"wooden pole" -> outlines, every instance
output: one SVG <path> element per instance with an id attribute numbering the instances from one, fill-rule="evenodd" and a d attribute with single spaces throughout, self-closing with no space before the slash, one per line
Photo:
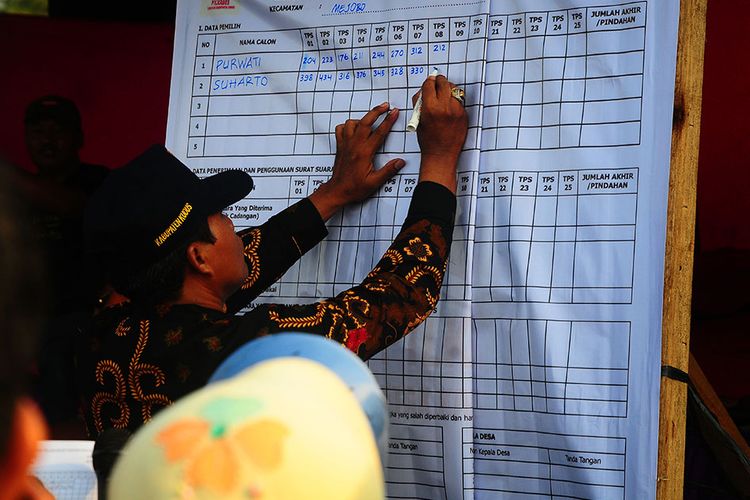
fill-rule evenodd
<path id="1" fill-rule="evenodd" d="M 699 145 L 707 0 L 681 0 L 676 71 L 666 243 L 662 335 L 662 363 L 688 372 L 692 275 L 695 234 L 695 209 Z M 683 499 L 687 389 L 685 383 L 662 377 L 661 382 L 656 497 L 661 500 Z"/>

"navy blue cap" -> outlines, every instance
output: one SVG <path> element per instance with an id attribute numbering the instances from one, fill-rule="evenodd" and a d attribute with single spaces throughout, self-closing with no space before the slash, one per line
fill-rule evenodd
<path id="1" fill-rule="evenodd" d="M 252 178 L 243 171 L 229 170 L 201 179 L 161 145 L 154 145 L 129 163 L 111 173 L 89 201 L 84 218 L 84 234 L 88 251 L 118 268 L 119 272 L 137 272 L 156 262 L 192 237 L 199 223 L 211 215 L 244 198 L 253 188 Z"/>

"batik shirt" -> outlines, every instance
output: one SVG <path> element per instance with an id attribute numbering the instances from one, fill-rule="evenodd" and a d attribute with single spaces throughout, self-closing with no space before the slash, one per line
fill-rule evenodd
<path id="1" fill-rule="evenodd" d="M 360 284 L 331 298 L 303 305 L 262 304 L 243 315 L 235 314 L 276 281 L 306 252 L 327 235 L 325 224 L 311 202 L 305 199 L 273 217 L 263 225 L 241 232 L 249 275 L 244 285 L 228 302 L 228 311 L 224 312 L 192 304 L 145 308 L 129 302 L 106 309 L 97 314 L 90 329 L 83 334 L 78 351 L 78 369 L 83 408 L 89 433 L 95 435 L 110 427 L 136 429 L 151 418 L 156 411 L 186 394 L 204 386 L 214 371 L 230 354 L 249 341 L 265 335 L 286 331 L 308 332 L 325 336 L 339 342 L 366 360 L 410 332 L 432 312 L 437 303 L 452 237 L 456 203 L 454 194 L 439 184 L 424 181 L 415 188 L 407 217 L 397 237 L 374 268 Z"/>

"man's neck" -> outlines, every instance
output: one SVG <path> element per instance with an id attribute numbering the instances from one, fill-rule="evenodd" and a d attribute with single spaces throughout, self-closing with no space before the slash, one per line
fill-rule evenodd
<path id="1" fill-rule="evenodd" d="M 186 279 L 179 297 L 172 304 L 192 304 L 226 313 L 227 307 L 225 301 L 211 287 L 206 285 L 204 282 L 186 277 Z"/>

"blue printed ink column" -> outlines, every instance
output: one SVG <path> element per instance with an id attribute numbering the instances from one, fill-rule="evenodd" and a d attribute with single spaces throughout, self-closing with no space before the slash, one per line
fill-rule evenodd
<path id="1" fill-rule="evenodd" d="M 411 97 L 419 91 L 423 82 L 431 70 L 428 64 L 429 47 L 425 20 L 415 20 L 409 22 L 408 29 L 407 66 L 407 75 L 408 87 L 406 104 L 410 109 L 412 101 Z M 416 134 L 408 134 L 405 139 L 405 152 L 420 152 Z"/>
<path id="2" fill-rule="evenodd" d="M 552 269 L 549 302 L 554 303 L 573 303 L 573 277 L 577 237 L 579 212 L 578 179 L 579 172 L 575 171 L 560 171 L 559 176 L 555 222 L 555 228 L 553 237 L 554 243 L 552 261 Z"/>
<path id="3" fill-rule="evenodd" d="M 580 146 L 606 146 L 635 145 L 640 143 L 644 56 L 646 39 L 645 17 L 646 5 L 643 1 L 626 5 L 619 9 L 587 8 L 586 31 L 586 84 L 583 105 L 584 109 L 581 130 Z"/>
<path id="4" fill-rule="evenodd" d="M 333 294 L 321 289 L 320 283 L 325 279 L 321 277 L 321 255 L 322 249 L 320 243 L 303 255 L 299 262 L 299 286 L 296 294 L 301 297 L 327 297 Z M 329 179 L 327 175 L 311 175 L 306 178 L 306 183 L 307 191 L 304 196 L 309 196 L 325 182 Z"/>
<path id="5" fill-rule="evenodd" d="M 315 108 L 327 112 L 327 126 L 315 124 L 316 134 L 316 152 L 335 153 L 336 149 L 335 127 L 345 122 L 350 116 L 351 95 L 353 90 L 352 57 L 352 27 L 344 25 L 318 28 L 318 39 L 321 57 L 318 87 Z M 331 290 L 331 294 L 336 294 L 350 287 L 352 282 L 354 256 L 352 245 L 356 243 L 350 233 L 357 228 L 347 218 L 351 207 L 344 207 L 328 221 L 329 236 L 323 241 L 321 249 L 321 270 L 326 288 Z M 322 140 L 323 136 L 327 138 L 327 151 Z M 359 206 L 354 208 L 359 211 Z"/>
<path id="6" fill-rule="evenodd" d="M 313 121 L 314 101 L 319 71 L 320 55 L 317 44 L 315 29 L 302 29 L 300 33 L 303 50 L 301 55 L 299 75 L 297 79 L 296 100 L 296 112 L 297 118 L 294 142 L 294 155 L 313 154 L 314 125 Z"/>
<path id="7" fill-rule="evenodd" d="M 522 92 L 520 122 L 517 145 L 517 149 L 539 149 L 541 145 L 543 60 L 544 50 L 544 29 L 546 25 L 546 13 L 525 14 L 525 40 L 524 83 Z"/>
<path id="8" fill-rule="evenodd" d="M 353 89 L 350 106 L 350 111 L 352 118 L 360 118 L 373 106 L 381 103 L 383 101 L 371 102 L 373 97 L 370 52 L 370 47 L 373 27 L 369 24 L 352 25 L 352 57 Z M 357 224 L 357 241 L 353 268 L 354 266 L 353 280 L 355 284 L 365 278 L 380 256 L 372 255 L 375 239 L 375 222 L 378 211 L 378 201 L 377 197 L 364 204 L 360 204 L 359 211 L 359 220 Z"/>
<path id="9" fill-rule="evenodd" d="M 471 210 L 471 204 L 475 196 L 475 173 L 471 171 L 459 173 L 457 181 L 457 208 L 456 219 L 453 234 L 453 243 L 443 284 L 442 296 L 446 299 L 453 300 L 471 300 L 471 286 L 469 279 L 471 275 L 470 258 L 472 246 L 469 237 Z"/>
<path id="10" fill-rule="evenodd" d="M 371 69 L 371 100 L 372 106 L 385 102 L 390 102 L 388 79 L 388 23 L 372 24 L 371 31 L 371 39 L 368 57 Z"/>
<path id="11" fill-rule="evenodd" d="M 483 151 L 489 151 L 497 149 L 500 107 L 506 46 L 506 40 L 507 16 L 492 16 L 489 20 L 489 32 L 487 36 L 485 60 L 486 60 L 485 82 L 484 86 L 481 145 Z M 486 193 L 492 191 L 492 184 L 490 184 Z M 477 216 L 481 215 L 478 209 Z"/>
<path id="12" fill-rule="evenodd" d="M 510 244 L 511 248 L 510 255 L 511 266 L 512 300 L 516 302 L 524 302 L 528 300 L 528 285 L 527 280 L 532 238 L 534 215 L 536 207 L 536 191 L 538 172 L 514 172 L 513 187 L 511 195 L 510 220 Z"/>
<path id="13" fill-rule="evenodd" d="M 193 74 L 193 81 L 188 146 L 187 157 L 200 157 L 204 155 L 207 120 L 208 113 L 211 79 L 215 50 L 216 34 L 209 35 L 198 35 L 197 40 L 195 63 Z"/>
<path id="14" fill-rule="evenodd" d="M 333 28 L 334 35 L 333 40 L 335 51 L 336 79 L 334 89 L 332 107 L 332 114 L 331 133 L 333 133 L 336 125 L 343 123 L 348 119 L 352 117 L 351 106 L 354 87 L 353 58 L 353 45 L 352 26 L 338 26 Z M 331 151 L 331 153 L 335 152 L 335 140 L 334 147 Z"/>
<path id="15" fill-rule="evenodd" d="M 388 83 L 390 104 L 402 110 L 408 109 L 410 100 L 408 96 L 407 61 L 406 55 L 408 51 L 408 23 L 404 21 L 394 21 L 389 24 L 389 39 L 388 58 L 389 78 Z M 402 153 L 405 149 L 405 137 L 403 133 L 406 127 L 407 113 L 401 113 L 392 129 L 393 133 L 389 134 L 384 145 L 384 153 Z"/>
<path id="16" fill-rule="evenodd" d="M 451 17 L 449 22 L 450 38 L 448 57 L 448 66 L 445 74 L 450 81 L 460 86 L 464 86 L 467 82 L 466 67 L 466 63 L 468 56 L 468 42 L 470 31 L 470 17 L 461 17 L 455 18 Z"/>
<path id="17" fill-rule="evenodd" d="M 508 302 L 512 301 L 512 271 L 511 255 L 512 248 L 511 223 L 512 193 L 514 172 L 500 172 L 493 175 L 494 193 L 493 199 L 491 253 L 490 260 L 491 264 L 490 293 L 489 301 Z"/>
<path id="18" fill-rule="evenodd" d="M 282 296 L 295 297 L 299 296 L 301 277 L 301 260 L 297 260 L 287 271 L 282 278 L 279 283 Z M 309 175 L 294 175 L 289 178 L 288 195 L 288 203 L 290 206 L 298 202 L 308 195 Z"/>
<path id="19" fill-rule="evenodd" d="M 502 82 L 498 113 L 498 125 L 496 141 L 496 149 L 515 149 L 518 144 L 519 131 L 524 84 L 524 75 L 526 51 L 524 15 L 509 15 L 503 55 Z"/>
<path id="20" fill-rule="evenodd" d="M 493 243 L 492 236 L 493 229 L 492 224 L 493 209 L 495 201 L 493 189 L 493 175 L 479 174 L 478 191 L 476 198 L 476 209 L 472 259 L 472 302 L 485 302 L 490 300 L 490 292 L 489 288 L 491 275 L 487 270 L 492 270 L 492 247 Z"/>
<path id="21" fill-rule="evenodd" d="M 316 33 L 319 61 L 313 106 L 313 153 L 327 155 L 334 151 L 331 139 L 332 122 L 331 117 L 336 70 L 336 56 L 333 43 L 332 28 L 317 28 Z"/>
<path id="22" fill-rule="evenodd" d="M 469 120 L 469 131 L 464 149 L 478 149 L 481 129 L 480 105 L 483 89 L 483 82 L 485 59 L 485 53 L 487 37 L 487 27 L 488 15 L 478 15 L 470 17 L 469 32 L 465 69 L 465 80 L 460 85 L 465 88 L 465 105 Z"/>
<path id="23" fill-rule="evenodd" d="M 438 69 L 441 74 L 447 75 L 450 33 L 449 18 L 436 18 L 429 20 L 429 45 L 428 47 L 430 72 L 434 66 Z"/>
<path id="24" fill-rule="evenodd" d="M 563 148 L 570 147 L 576 147 L 580 146 L 581 128 L 583 117 L 583 105 L 585 93 L 586 77 L 586 43 L 585 10 L 567 10 L 568 22 L 568 34 L 566 38 L 566 47 L 560 115 L 560 131 L 559 146 Z"/>
<path id="25" fill-rule="evenodd" d="M 548 13 L 543 48 L 542 87 L 542 108 L 541 123 L 542 127 L 541 144 L 542 149 L 555 149 L 560 147 L 560 123 L 562 92 L 562 85 L 565 69 L 567 41 L 567 11 L 557 11 Z"/>
<path id="26" fill-rule="evenodd" d="M 374 105 L 380 102 L 372 103 L 372 92 L 371 67 L 369 55 L 370 39 L 372 27 L 368 24 L 352 26 L 352 45 L 351 58 L 352 68 L 353 88 L 350 100 L 350 117 L 358 119 L 362 116 Z"/>
<path id="27" fill-rule="evenodd" d="M 527 286 L 526 300 L 530 302 L 548 302 L 551 294 L 551 279 L 553 270 L 555 225 L 558 212 L 558 186 L 559 172 L 538 172 L 535 196 L 535 204 L 530 238 L 531 240 L 525 281 Z"/>
<path id="28" fill-rule="evenodd" d="M 358 111 L 353 113 L 355 90 L 355 78 L 356 74 L 355 65 L 361 64 L 364 50 L 361 46 L 355 49 L 354 27 L 350 25 L 334 27 L 334 44 L 335 48 L 337 73 L 332 108 L 332 126 L 345 123 L 347 119 L 360 117 Z M 356 284 L 363 276 L 359 278 L 355 276 L 355 269 L 361 220 L 362 204 L 355 204 L 344 207 L 340 212 L 341 232 L 334 280 L 335 284 L 334 291 L 338 293 Z"/>

